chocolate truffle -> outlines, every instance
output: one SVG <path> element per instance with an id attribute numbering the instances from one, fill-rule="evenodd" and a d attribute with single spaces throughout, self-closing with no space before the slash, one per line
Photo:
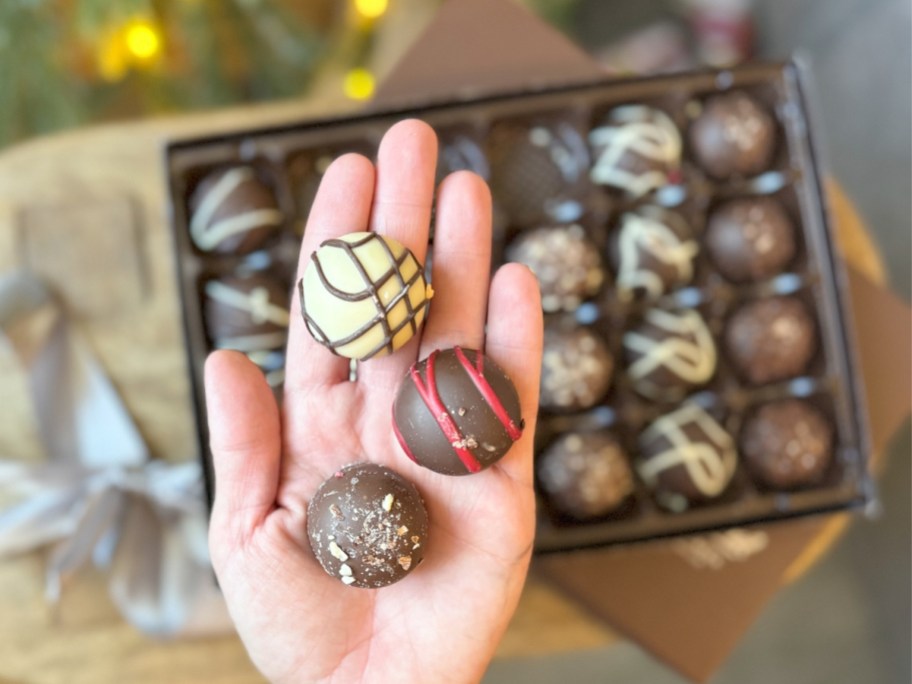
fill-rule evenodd
<path id="1" fill-rule="evenodd" d="M 658 309 L 650 309 L 644 314 L 642 322 L 635 328 L 624 334 L 623 341 L 627 364 L 627 373 L 636 391 L 647 398 L 664 401 L 675 401 L 681 399 L 687 392 L 706 383 L 715 372 L 717 361 L 716 347 L 712 336 L 701 315 L 694 310 L 669 311 Z"/>
<path id="2" fill-rule="evenodd" d="M 739 283 L 756 281 L 769 278 L 781 272 L 794 258 L 796 250 L 794 227 L 779 203 L 769 197 L 755 197 L 734 200 L 726 203 L 712 213 L 708 222 L 706 244 L 710 255 L 717 269 L 729 280 Z"/>
<path id="3" fill-rule="evenodd" d="M 540 487 L 553 508 L 562 514 L 581 521 L 601 516 L 616 510 L 634 492 L 634 481 L 625 453 L 616 439 L 608 431 L 594 432 L 573 432 L 562 435 L 543 452 L 538 461 L 536 470 Z"/>
<path id="4" fill-rule="evenodd" d="M 606 394 L 611 385 L 614 361 L 605 341 L 595 332 L 586 328 L 563 329 L 547 326 L 544 335 L 544 344 L 540 402 L 542 408 L 554 410 L 580 410 L 592 407 Z"/>
<path id="5" fill-rule="evenodd" d="M 600 125 L 590 132 L 589 141 L 593 162 L 590 177 L 594 183 L 619 189 L 633 197 L 640 197 L 661 187 L 678 182 L 682 148 L 680 132 L 668 115 L 658 109 L 642 105 L 625 105 L 611 110 Z"/>
<path id="6" fill-rule="evenodd" d="M 246 354 L 251 361 L 258 366 L 263 373 L 267 383 L 271 387 L 275 390 L 281 389 L 283 385 L 285 377 L 285 351 L 284 347 L 279 349 L 251 351 Z"/>
<path id="7" fill-rule="evenodd" d="M 693 504 L 708 501 L 721 495 L 727 488 L 736 469 L 738 457 L 734 441 L 725 429 L 703 409 L 695 404 L 687 403 L 680 408 L 655 420 L 639 437 L 640 454 L 636 462 L 636 469 L 642 480 L 654 494 L 658 503 L 672 512 L 681 512 Z"/>
<path id="8" fill-rule="evenodd" d="M 741 450 L 748 468 L 752 475 L 767 487 L 778 490 L 787 490 L 814 484 L 819 481 L 827 469 L 833 457 L 833 434 L 832 427 L 820 411 L 804 401 L 789 399 L 766 404 L 748 419 L 741 433 Z"/>
<path id="9" fill-rule="evenodd" d="M 562 310 L 571 311 L 577 308 L 583 300 L 590 298 L 597 294 L 605 278 L 602 262 L 598 247 L 587 237 L 582 227 L 576 224 L 566 226 L 544 227 L 522 233 L 507 249 L 506 256 L 509 261 L 519 262 L 529 267 L 538 278 L 544 312 L 552 312 Z"/>
<path id="10" fill-rule="evenodd" d="M 289 322 L 289 298 L 287 287 L 276 279 L 260 274 L 245 276 L 229 276 L 219 279 L 208 280 L 204 286 L 203 316 L 208 335 L 214 347 L 221 349 L 231 349 L 244 352 L 260 352 L 282 348 L 285 344 Z"/>
<path id="11" fill-rule="evenodd" d="M 424 320 L 432 290 L 425 280 L 422 267 L 410 250 L 394 239 L 371 232 L 356 232 L 325 241 L 312 255 L 303 277 L 298 284 L 303 315 L 307 328 L 316 340 L 338 355 L 359 360 L 365 360 L 394 352 L 408 342 L 419 330 Z"/>
<path id="12" fill-rule="evenodd" d="M 636 299 L 654 299 L 691 282 L 694 274 L 694 258 L 700 250 L 690 227 L 679 214 L 651 205 L 645 205 L 622 216 L 620 226 L 610 241 L 612 259 L 616 272 L 615 288 L 618 298 L 625 303 Z"/>
<path id="13" fill-rule="evenodd" d="M 582 214 L 589 160 L 585 142 L 576 130 L 568 122 L 554 125 L 534 125 L 502 124 L 494 128 L 488 138 L 488 146 L 491 169 L 491 187 L 494 199 L 509 215 L 514 225 L 527 226 L 550 221 L 566 222 L 575 220 Z"/>
<path id="14" fill-rule="evenodd" d="M 740 90 L 712 97 L 707 100 L 701 113 L 690 128 L 690 143 L 698 162 L 711 176 L 723 180 L 733 175 L 752 176 L 767 170 L 771 164 L 776 142 L 776 127 L 773 119 L 766 109 L 750 96 Z"/>
<path id="15" fill-rule="evenodd" d="M 328 574 L 339 579 L 344 584 L 361 588 L 380 588 L 399 581 L 416 568 L 423 559 L 429 527 L 428 515 L 423 501 L 416 487 L 392 470 L 377 464 L 359 463 L 339 469 L 321 485 L 308 505 L 307 514 L 307 532 L 314 555 Z"/>
<path id="16" fill-rule="evenodd" d="M 440 135 L 440 141 L 435 178 L 438 185 L 450 174 L 459 171 L 465 170 L 473 172 L 486 180 L 490 177 L 490 168 L 483 150 L 473 135 L 463 131 L 451 132 Z"/>
<path id="17" fill-rule="evenodd" d="M 240 166 L 212 172 L 200 181 L 190 199 L 190 237 L 200 251 L 229 255 L 243 255 L 262 248 L 269 239 L 279 231 L 283 223 L 283 217 L 273 193 L 257 176 L 252 167 Z"/>
<path id="18" fill-rule="evenodd" d="M 301 219 L 296 225 L 297 232 L 303 234 L 304 226 L 323 177 L 333 161 L 347 153 L 357 153 L 370 159 L 374 156 L 374 149 L 366 143 L 354 142 L 343 148 L 328 147 L 312 150 L 299 155 L 292 161 L 289 171 L 291 188 Z"/>
<path id="19" fill-rule="evenodd" d="M 521 436 L 523 423 L 518 395 L 512 381 L 498 365 L 479 351 L 456 348 L 432 352 L 428 358 L 413 365 L 399 390 L 393 406 L 393 425 L 396 436 L 405 453 L 415 462 L 436 472 L 448 475 L 462 475 L 479 472 L 500 460 Z"/>
<path id="20" fill-rule="evenodd" d="M 777 296 L 765 299 L 756 300 L 741 307 L 730 319 L 725 330 L 725 344 L 727 352 L 739 374 L 751 383 L 762 384 L 774 382 L 797 376 L 806 370 L 817 349 L 817 336 L 814 322 L 805 305 L 794 297 Z"/>

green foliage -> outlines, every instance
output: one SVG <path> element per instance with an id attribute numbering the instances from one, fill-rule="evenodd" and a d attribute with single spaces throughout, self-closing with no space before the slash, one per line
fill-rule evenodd
<path id="1" fill-rule="evenodd" d="M 315 69 L 328 50 L 322 26 L 312 25 L 312 16 L 334 17 L 333 12 L 300 11 L 300 0 L 0 0 L 0 147 L 23 138 L 89 122 L 295 96 L 305 92 Z M 145 63 L 130 62 L 124 67 L 116 32 L 138 18 L 146 19 L 161 32 L 161 54 Z M 335 0 L 307 0 L 311 7 Z"/>

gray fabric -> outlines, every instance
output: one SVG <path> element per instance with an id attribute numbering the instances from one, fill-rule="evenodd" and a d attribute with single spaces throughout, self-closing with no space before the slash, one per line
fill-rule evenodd
<path id="1" fill-rule="evenodd" d="M 0 559 L 50 546 L 46 576 L 47 600 L 56 601 L 67 578 L 89 561 L 107 572 L 110 597 L 126 619 L 142 631 L 160 636 L 225 632 L 232 627 L 209 565 L 201 468 L 197 460 L 175 464 L 150 459 L 146 445 L 119 396 L 75 326 L 71 324 L 47 288 L 32 275 L 21 273 L 0 277 L 0 340 L 6 339 L 26 370 L 39 435 L 47 457 L 40 464 L 0 459 L 0 542 Z"/>

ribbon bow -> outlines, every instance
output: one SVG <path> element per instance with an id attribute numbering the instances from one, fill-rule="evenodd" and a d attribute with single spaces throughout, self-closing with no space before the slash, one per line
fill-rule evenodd
<path id="1" fill-rule="evenodd" d="M 41 281 L 26 273 L 0 277 L 0 340 L 5 335 L 26 370 L 40 438 L 48 460 L 37 464 L 0 459 L 0 558 L 52 545 L 46 573 L 46 598 L 56 603 L 64 581 L 90 559 L 107 572 L 110 596 L 124 617 L 141 631 L 158 635 L 219 632 L 230 629 L 230 621 L 209 564 L 201 468 L 198 462 L 174 464 L 150 459 L 147 447 L 124 405 L 92 352 Z"/>

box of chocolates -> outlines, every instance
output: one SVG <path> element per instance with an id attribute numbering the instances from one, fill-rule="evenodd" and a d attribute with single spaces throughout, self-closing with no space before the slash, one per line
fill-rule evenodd
<path id="1" fill-rule="evenodd" d="M 383 131 L 401 118 L 418 117 L 434 126 L 440 141 L 438 177 L 469 168 L 489 181 L 495 202 L 494 262 L 522 261 L 538 275 L 545 314 L 545 341 L 535 467 L 540 506 L 536 547 L 543 552 L 642 540 L 849 508 L 870 500 L 867 435 L 839 264 L 828 226 L 802 71 L 794 63 L 749 65 L 735 69 L 597 82 L 391 110 L 171 143 L 166 154 L 180 288 L 202 453 L 207 453 L 202 375 L 205 356 L 215 347 L 246 352 L 280 393 L 291 289 L 302 230 L 322 174 L 335 157 L 352 150 L 372 157 Z"/>

